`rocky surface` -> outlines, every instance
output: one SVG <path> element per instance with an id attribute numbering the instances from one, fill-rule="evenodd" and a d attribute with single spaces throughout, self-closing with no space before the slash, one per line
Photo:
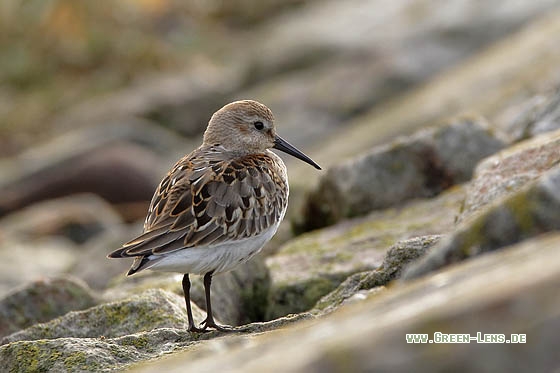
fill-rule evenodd
<path id="1" fill-rule="evenodd" d="M 96 298 L 85 284 L 72 278 L 54 278 L 35 281 L 11 292 L 0 299 L 0 338 L 37 323 L 45 322 L 74 310 L 81 310 L 93 306 L 96 302 Z"/>
<path id="2" fill-rule="evenodd" d="M 512 104 L 501 116 L 497 118 L 497 125 L 501 127 L 511 141 L 518 141 L 536 136 L 541 133 L 552 131 L 560 128 L 560 90 L 557 85 L 547 90 L 539 93 L 521 103 Z"/>
<path id="3" fill-rule="evenodd" d="M 188 350 L 170 358 L 136 368 L 135 372 L 181 372 L 186 364 L 194 371 L 215 371 L 227 366 L 231 372 L 256 372 L 266 370 L 272 366 L 279 371 L 307 372 L 384 371 L 410 371 L 429 372 L 434 370 L 491 371 L 495 369 L 520 372 L 529 367 L 542 371 L 550 371 L 558 367 L 555 352 L 559 337 L 556 332 L 560 322 L 558 290 L 560 283 L 560 236 L 544 236 L 442 271 L 436 275 L 408 284 L 401 284 L 322 319 L 299 324 L 285 330 L 254 337 L 235 337 L 206 344 L 202 348 Z M 497 333 L 510 340 L 512 333 L 526 335 L 527 344 L 450 343 L 427 344 L 406 344 L 406 335 L 413 333 L 427 334 L 429 339 L 434 339 L 434 332 L 468 334 L 473 337 Z"/>
<path id="4" fill-rule="evenodd" d="M 0 263 L 0 296 L 3 296 L 15 288 L 27 283 L 41 278 L 58 276 L 66 272 L 75 262 L 78 253 L 74 244 L 67 240 L 56 238 L 33 243 L 17 241 L 7 237 L 1 240 L 0 249 L 0 255 L 4 258 Z"/>
<path id="5" fill-rule="evenodd" d="M 460 217 L 461 220 L 467 217 L 487 204 L 503 196 L 512 194 L 530 182 L 541 176 L 547 171 L 556 166 L 560 165 L 560 131 L 556 131 L 548 135 L 540 136 L 522 142 L 486 159 L 477 166 L 474 177 L 470 184 Z"/>
<path id="6" fill-rule="evenodd" d="M 217 319 L 229 325 L 240 325 L 256 321 L 263 321 L 267 310 L 270 281 L 270 276 L 267 268 L 261 258 L 257 258 L 241 265 L 232 271 L 214 276 L 212 283 L 212 301 L 213 313 Z M 104 294 L 106 299 L 121 299 L 134 294 L 138 294 L 153 288 L 165 289 L 183 297 L 183 292 L 181 282 L 183 276 L 179 274 L 159 273 L 144 273 L 131 277 L 125 277 L 123 270 L 112 282 Z M 205 296 L 202 276 L 191 276 L 191 300 L 202 309 L 206 310 Z M 127 260 L 127 269 L 130 264 Z"/>
<path id="7" fill-rule="evenodd" d="M 480 2 L 458 0 L 273 2 L 265 1 L 247 15 L 248 2 L 125 2 L 114 8 L 99 34 L 88 20 L 110 10 L 80 1 L 60 1 L 31 13 L 32 2 L 21 17 L 11 17 L 15 4 L 0 10 L 8 22 L 0 25 L 0 47 L 9 46 L 0 63 L 0 76 L 9 78 L 0 88 L 0 126 L 0 155 L 13 155 L 0 161 L 0 360 L 5 371 L 185 371 L 266 371 L 272 368 L 283 371 L 556 371 L 559 319 L 560 172 L 558 119 L 560 50 L 555 35 L 560 34 L 558 4 L 553 0 Z M 188 333 L 180 275 L 143 273 L 125 278 L 129 260 L 106 260 L 106 254 L 139 233 L 152 189 L 174 160 L 197 145 L 209 113 L 234 98 L 254 98 L 270 105 L 276 116 L 279 132 L 323 166 L 326 172 L 310 172 L 309 166 L 287 157 L 291 188 L 289 214 L 274 241 L 257 259 L 214 279 L 212 296 L 217 320 L 234 326 L 233 333 Z M 528 343 L 407 344 L 406 333 L 439 333 L 526 333 Z M 18 36 L 25 29 L 31 46 L 43 39 L 29 23 L 40 18 L 49 50 L 40 69 L 1 35 Z M 196 321 L 205 318 L 201 280 L 193 276 L 193 301 Z M 133 27 L 112 39 L 97 40 L 124 23 Z M 114 70 L 106 70 L 108 56 L 114 56 Z M 34 146 L 13 156 L 24 145 Z M 322 228 L 299 235 L 303 229 Z"/>
<path id="8" fill-rule="evenodd" d="M 288 242 L 274 255 L 267 259 L 267 265 L 271 274 L 271 285 L 268 318 L 311 309 L 320 298 L 336 288 L 348 276 L 355 273 L 378 268 L 382 265 L 387 252 L 395 242 L 421 236 L 446 233 L 452 228 L 464 196 L 462 188 L 456 187 L 435 198 L 423 201 L 412 202 L 405 206 L 372 213 L 366 217 L 347 221 L 326 229 L 304 234 Z"/>
<path id="9" fill-rule="evenodd" d="M 439 240 L 441 236 L 435 235 L 429 236 L 422 236 L 407 240 L 401 241 L 394 245 L 388 250 L 381 266 L 374 270 L 357 273 L 350 276 L 333 291 L 322 298 L 314 305 L 313 312 L 325 313 L 332 312 L 340 306 L 349 302 L 353 299 L 363 299 L 384 289 L 384 285 L 397 278 L 400 278 L 403 270 L 409 263 L 424 255 L 428 249 L 435 245 Z"/>
<path id="10" fill-rule="evenodd" d="M 179 347 L 189 345 L 191 340 L 177 330 L 169 329 L 159 329 L 153 332 L 145 332 L 117 338 L 63 338 L 16 342 L 0 347 L 0 356 L 5 363 L 3 367 L 8 371 L 23 371 L 27 372 L 38 371 L 59 371 L 63 372 L 80 371 L 102 371 L 119 370 L 131 363 L 157 357 L 163 354 L 172 352 Z"/>
<path id="11" fill-rule="evenodd" d="M 358 155 L 371 149 L 372 146 L 390 142 L 396 135 L 407 134 L 419 129 L 439 123 L 449 122 L 449 118 L 465 112 L 483 116 L 500 137 L 507 138 L 507 119 L 505 113 L 511 113 L 512 107 L 518 107 L 537 95 L 545 95 L 559 86 L 560 76 L 557 67 L 560 62 L 560 55 L 555 42 L 549 35 L 560 32 L 560 14 L 553 11 L 502 41 L 493 45 L 464 63 L 443 72 L 426 84 L 388 101 L 384 101 L 384 105 L 358 114 L 346 122 L 344 128 L 315 146 L 307 153 L 326 167 L 339 163 L 344 159 Z M 294 187 L 304 187 L 320 176 L 308 172 L 305 166 L 293 161 L 289 166 Z"/>
<path id="12" fill-rule="evenodd" d="M 117 207 L 125 219 L 133 221 L 144 215 L 154 190 L 161 177 L 165 173 L 163 157 L 164 151 L 166 160 L 172 153 L 178 159 L 174 152 L 182 145 L 188 150 L 189 146 L 174 138 L 171 134 L 144 121 L 129 119 L 122 119 L 96 127 L 72 131 L 21 154 L 10 162 L 0 162 L 0 216 L 43 200 L 81 193 L 90 193 L 98 195 Z"/>
<path id="13" fill-rule="evenodd" d="M 480 120 L 464 119 L 442 127 L 422 131 L 412 137 L 396 141 L 376 148 L 368 154 L 331 168 L 321 179 L 317 188 L 310 195 L 304 207 L 304 220 L 300 227 L 305 230 L 317 228 L 334 223 L 343 218 L 361 215 L 375 209 L 385 208 L 409 199 L 430 197 L 453 185 L 469 180 L 478 161 L 502 148 L 504 144 L 490 133 L 486 124 Z"/>
<path id="14" fill-rule="evenodd" d="M 124 240 L 128 239 L 136 229 L 130 229 L 123 224 L 123 219 L 112 206 L 100 197 L 90 194 L 78 194 L 40 202 L 0 219 L 0 254 L 6 257 L 0 264 L 0 295 L 6 294 L 12 288 L 45 276 L 56 276 L 70 273 L 83 280 L 94 289 L 102 289 L 115 274 L 125 272 L 126 263 L 116 261 L 108 262 L 105 257 L 110 248 L 119 247 Z"/>
<path id="15" fill-rule="evenodd" d="M 126 273 L 130 267 L 130 261 L 122 260 L 108 261 L 106 255 L 111 251 L 119 247 L 125 242 L 135 237 L 141 230 L 140 222 L 130 227 L 118 225 L 111 230 L 88 241 L 74 250 L 75 255 L 74 260 L 66 269 L 68 273 L 83 280 L 93 289 L 101 291 L 105 290 L 118 279 L 124 279 Z"/>
<path id="16" fill-rule="evenodd" d="M 186 328 L 187 322 L 187 317 L 183 299 L 177 295 L 161 290 L 151 290 L 121 301 L 104 304 L 81 311 L 73 311 L 49 322 L 33 325 L 26 329 L 3 338 L 0 343 L 4 344 L 19 341 L 53 339 L 73 337 L 80 338 L 114 338 L 160 328 Z M 193 313 L 195 319 L 201 320 L 205 317 L 200 309 L 194 308 Z"/>
<path id="17" fill-rule="evenodd" d="M 476 216 L 460 225 L 453 234 L 448 237 L 425 257 L 406 271 L 404 278 L 413 278 L 450 264 L 500 248 L 549 231 L 560 230 L 560 167 L 556 167 L 546 173 L 538 180 L 520 191 L 502 199 L 499 203 L 494 204 L 483 210 Z"/>
<path id="18" fill-rule="evenodd" d="M 63 237 L 77 244 L 82 244 L 112 230 L 122 222 L 121 218 L 109 204 L 102 199 L 92 194 L 78 194 L 76 195 L 55 199 L 51 199 L 37 203 L 11 214 L 0 220 L 1 224 L 9 235 L 18 240 L 38 241 L 47 239 L 52 236 Z"/>

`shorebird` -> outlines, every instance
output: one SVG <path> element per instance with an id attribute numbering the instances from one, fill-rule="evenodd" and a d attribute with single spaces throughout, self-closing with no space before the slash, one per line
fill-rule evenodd
<path id="1" fill-rule="evenodd" d="M 214 275 L 228 271 L 255 256 L 276 232 L 286 212 L 289 190 L 286 167 L 281 158 L 269 149 L 274 148 L 294 156 L 320 170 L 320 166 L 303 153 L 277 135 L 271 110 L 261 103 L 249 99 L 228 104 L 213 114 L 204 133 L 202 145 L 178 161 L 161 181 L 151 201 L 142 234 L 109 254 L 108 258 L 125 258 L 134 257 L 134 261 L 127 276 L 146 269 L 184 274 L 182 283 L 188 318 L 188 331 L 202 332 L 212 328 L 222 331 L 231 330 L 226 327 L 218 325 L 213 318 L 210 295 L 211 282 Z M 191 307 L 189 274 L 204 275 L 204 282 L 207 316 L 200 328 L 195 325 Z"/>

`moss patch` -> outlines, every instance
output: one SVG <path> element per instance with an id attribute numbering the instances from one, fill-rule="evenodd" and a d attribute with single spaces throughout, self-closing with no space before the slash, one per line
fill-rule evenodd
<path id="1" fill-rule="evenodd" d="M 267 319 L 273 319 L 293 313 L 300 313 L 311 309 L 314 305 L 321 297 L 335 289 L 349 274 L 340 274 L 336 276 L 331 275 L 314 278 L 301 283 L 289 284 L 284 286 L 280 286 L 271 294 L 270 307 L 267 313 Z"/>

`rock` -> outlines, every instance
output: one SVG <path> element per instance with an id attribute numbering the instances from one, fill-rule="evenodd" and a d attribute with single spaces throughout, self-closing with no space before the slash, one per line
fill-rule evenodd
<path id="1" fill-rule="evenodd" d="M 353 1 L 342 3 L 335 1 L 315 1 L 275 18 L 255 30 L 250 43 L 242 34 L 237 53 L 249 68 L 248 77 L 257 83 L 237 93 L 236 98 L 258 97 L 273 109 L 284 137 L 293 140 L 294 145 L 309 149 L 312 144 L 321 155 L 320 162 L 335 162 L 336 158 L 322 151 L 324 140 L 328 139 L 341 148 L 348 147 L 351 154 L 359 154 L 350 142 L 340 145 L 340 136 L 346 137 L 349 121 L 372 109 L 382 112 L 393 109 L 390 99 L 409 90 L 470 57 L 553 7 L 549 0 L 527 3 L 512 3 L 500 0 L 511 11 L 506 14 L 500 11 L 498 3 L 489 4 L 460 1 L 441 3 L 435 8 L 429 0 L 401 1 Z M 380 140 L 379 135 L 400 127 L 393 119 L 370 125 L 359 140 L 369 148 Z M 448 106 L 430 102 L 425 106 L 436 107 L 440 110 L 454 110 L 448 115 L 454 115 L 461 102 Z M 408 112 L 400 115 L 416 117 L 417 112 L 425 109 L 412 106 Z M 250 53 L 245 49 L 246 44 L 251 46 Z"/>
<path id="2" fill-rule="evenodd" d="M 3 259 L 0 262 L 0 296 L 3 296 L 15 288 L 21 286 L 26 283 L 37 280 L 38 278 L 55 277 L 66 273 L 76 261 L 79 255 L 79 251 L 75 244 L 66 239 L 55 237 L 50 239 L 32 243 L 28 242 L 16 241 L 9 237 L 0 239 L 0 255 Z"/>
<path id="3" fill-rule="evenodd" d="M 403 269 L 406 265 L 422 256 L 439 241 L 441 236 L 437 235 L 416 237 L 409 240 L 401 241 L 391 247 L 387 252 L 382 265 L 374 270 L 357 273 L 349 277 L 343 282 L 332 292 L 320 299 L 314 307 L 314 312 L 324 313 L 328 313 L 333 311 L 343 304 L 351 302 L 352 297 L 357 298 L 361 300 L 367 298 L 373 294 L 376 294 L 384 288 L 383 286 L 400 277 Z"/>
<path id="4" fill-rule="evenodd" d="M 418 277 L 447 265 L 513 244 L 549 231 L 560 230 L 560 167 L 557 166 L 544 174 L 541 178 L 514 194 L 503 198 L 488 206 L 478 214 L 460 224 L 458 228 L 418 262 L 413 264 L 405 272 L 402 278 L 409 279 Z"/>
<path id="5" fill-rule="evenodd" d="M 488 47 L 485 51 L 457 66 L 448 68 L 427 83 L 372 108 L 358 112 L 345 120 L 343 129 L 321 137 L 321 141 L 314 146 L 305 147 L 306 153 L 325 169 L 346 159 L 357 156 L 377 145 L 389 142 L 396 136 L 407 134 L 427 126 L 447 122 L 450 118 L 466 111 L 486 118 L 491 127 L 500 138 L 508 138 L 501 130 L 508 123 L 503 123 L 498 127 L 493 123 L 501 123 L 503 113 L 514 105 L 519 104 L 537 94 L 547 91 L 552 82 L 560 82 L 560 75 L 557 67 L 560 63 L 560 53 L 557 53 L 556 44 L 549 36 L 560 32 L 560 13 L 552 11 L 505 39 Z M 290 197 L 296 197 L 297 190 L 309 190 L 317 181 L 321 174 L 309 172 L 308 166 L 297 161 L 290 162 L 288 166 L 293 192 Z M 298 123 L 295 131 L 301 131 L 302 124 Z M 347 7 L 346 3 L 339 7 Z"/>
<path id="6" fill-rule="evenodd" d="M 419 236 L 447 233 L 453 228 L 456 214 L 464 197 L 462 187 L 455 187 L 432 199 L 412 202 L 400 208 L 374 212 L 365 217 L 346 221 L 325 229 L 299 236 L 285 244 L 276 255 L 267 258 L 266 262 L 271 275 L 271 286 L 268 317 L 270 319 L 290 313 L 300 312 L 311 309 L 320 298 L 332 291 L 351 274 L 375 269 L 382 265 L 387 250 L 397 242 Z"/>
<path id="7" fill-rule="evenodd" d="M 267 267 L 259 256 L 241 265 L 232 271 L 215 276 L 212 282 L 212 304 L 214 315 L 225 324 L 235 326 L 253 322 L 264 321 L 266 317 L 270 284 L 270 276 Z M 193 283 L 192 300 L 202 309 L 206 309 L 202 279 L 200 275 Z"/>
<path id="8" fill-rule="evenodd" d="M 54 121 L 59 128 L 74 128 L 78 126 L 86 126 L 101 122 L 112 121 L 116 118 L 129 117 L 143 118 L 158 123 L 163 127 L 170 128 L 186 136 L 194 136 L 199 135 L 204 131 L 211 115 L 218 109 L 230 101 L 233 94 L 242 84 L 244 75 L 239 66 L 234 61 L 226 66 L 220 66 L 206 57 L 200 56 L 202 60 L 197 63 L 190 63 L 186 71 L 174 71 L 139 79 L 133 84 L 118 91 L 87 100 L 64 113 Z"/>
<path id="9" fill-rule="evenodd" d="M 521 103 L 516 103 L 506 110 L 499 118 L 498 127 L 502 127 L 502 131 L 509 136 L 510 141 L 519 141 L 530 138 L 542 133 L 560 129 L 560 88 L 556 86 L 539 93 Z"/>
<path id="10" fill-rule="evenodd" d="M 268 271 L 262 259 L 256 257 L 231 271 L 213 277 L 211 294 L 213 311 L 214 316 L 225 324 L 234 326 L 246 324 L 251 322 L 264 321 L 267 307 L 270 279 Z M 183 298 L 184 296 L 181 283 L 183 275 L 149 271 L 137 276 L 127 277 L 122 272 L 103 296 L 107 299 L 118 299 L 151 289 L 161 289 L 173 292 Z M 206 310 L 204 286 L 202 276 L 191 275 L 191 300 L 203 310 Z"/>
<path id="11" fill-rule="evenodd" d="M 560 130 L 550 133 L 541 135 L 510 147 L 482 161 L 476 168 L 474 177 L 468 187 L 466 197 L 459 220 L 463 220 L 486 205 L 503 196 L 513 194 L 525 185 L 539 177 L 545 172 L 560 163 Z"/>
<path id="12" fill-rule="evenodd" d="M 113 122 L 88 129 L 75 131 L 22 154 L 2 165 L 0 184 L 0 216 L 40 201 L 80 193 L 94 193 L 117 206 L 118 210 L 127 221 L 133 221 L 145 216 L 148 204 L 159 181 L 172 161 L 164 162 L 154 149 L 167 146 L 167 152 L 173 149 L 171 141 L 167 141 L 164 130 L 156 131 L 144 122 L 120 122 L 122 129 Z M 146 145 L 157 143 L 154 139 L 161 139 L 159 145 Z"/>
<path id="13" fill-rule="evenodd" d="M 183 275 L 176 273 L 169 273 L 150 271 L 144 271 L 132 276 L 126 276 L 126 273 L 132 262 L 129 260 L 113 260 L 123 265 L 124 269 L 108 280 L 107 287 L 102 295 L 105 300 L 109 302 L 119 301 L 130 297 L 136 294 L 143 293 L 150 290 L 158 289 L 174 293 L 183 299 L 182 284 Z M 194 284 L 194 275 L 191 280 Z"/>
<path id="14" fill-rule="evenodd" d="M 11 292 L 0 299 L 0 338 L 35 324 L 45 322 L 74 310 L 81 310 L 93 306 L 96 302 L 96 298 L 85 284 L 72 278 L 57 278 L 37 280 Z"/>
<path id="15" fill-rule="evenodd" d="M 277 17 L 254 33 L 252 54 L 255 59 L 254 75 L 263 76 L 291 70 L 302 65 L 301 61 L 311 60 L 320 65 L 329 57 L 335 58 L 341 55 L 371 55 L 384 62 L 384 70 L 377 72 L 382 77 L 369 83 L 375 86 L 389 86 L 399 82 L 416 81 L 424 79 L 432 73 L 463 59 L 481 47 L 491 43 L 515 30 L 532 18 L 542 14 L 555 7 L 550 1 L 536 1 L 532 3 L 509 3 L 504 0 L 498 2 L 510 6 L 508 14 L 500 12 L 498 3 L 491 4 L 455 1 L 441 4 L 437 7 L 425 0 L 413 1 L 351 1 L 344 4 L 332 0 L 313 2 L 293 12 Z M 311 58 L 322 52 L 322 58 L 316 60 Z"/>
<path id="16" fill-rule="evenodd" d="M 30 241 L 39 241 L 50 236 L 59 236 L 64 237 L 77 244 L 82 244 L 98 235 L 113 230 L 123 222 L 121 218 L 106 201 L 92 194 L 82 194 L 40 202 L 13 213 L 1 219 L 0 223 L 7 234 L 19 240 Z"/>
<path id="17" fill-rule="evenodd" d="M 188 332 L 171 329 L 157 329 L 149 332 L 143 332 L 116 338 L 69 338 L 46 339 L 14 342 L 0 347 L 0 358 L 4 363 L 3 368 L 9 371 L 27 372 L 36 371 L 87 372 L 95 372 L 121 369 L 135 362 L 150 359 L 186 346 L 192 342 L 193 338 Z"/>
<path id="18" fill-rule="evenodd" d="M 136 224 L 131 226 L 121 225 L 114 226 L 111 230 L 95 237 L 80 247 L 80 252 L 74 264 L 68 269 L 69 273 L 83 280 L 92 288 L 96 290 L 105 290 L 116 276 L 124 278 L 126 273 L 130 267 L 131 262 L 126 260 L 115 260 L 107 258 L 107 254 L 131 239 L 140 231 L 142 222 Z"/>
<path id="19" fill-rule="evenodd" d="M 0 265 L 0 295 L 23 283 L 47 276 L 55 276 L 70 273 L 84 280 L 95 289 L 104 289 L 111 273 L 126 271 L 124 264 L 108 260 L 105 256 L 110 248 L 120 246 L 129 236 L 121 218 L 111 206 L 100 197 L 91 194 L 85 195 L 81 194 L 39 202 L 6 216 L 0 220 L 2 231 L 0 238 L 0 255 L 7 255 Z"/>
<path id="20" fill-rule="evenodd" d="M 217 337 L 221 334 L 214 331 L 203 334 L 189 333 L 185 329 L 162 328 L 113 338 L 75 338 L 71 337 L 14 342 L 0 346 L 0 358 L 3 363 L 3 367 L 8 371 L 64 371 L 95 372 L 127 368 L 135 362 L 158 358 L 175 351 L 180 350 L 209 339 Z M 247 333 L 260 333 L 292 324 L 305 320 L 314 319 L 311 315 L 304 314 L 291 317 L 282 318 L 268 323 L 254 323 L 239 331 Z M 217 338 L 209 342 L 211 350 L 213 342 L 215 347 L 224 338 Z M 201 349 L 209 346 L 204 344 Z"/>
<path id="21" fill-rule="evenodd" d="M 399 140 L 392 144 L 377 147 L 367 154 L 345 163 L 332 167 L 321 180 L 317 189 L 311 192 L 304 209 L 304 220 L 300 228 L 307 230 L 329 225 L 345 217 L 351 217 L 364 214 L 372 210 L 384 208 L 400 203 L 406 199 L 431 197 L 451 186 L 469 179 L 475 166 L 479 160 L 503 148 L 503 143 L 491 135 L 483 122 L 468 119 L 464 119 L 443 127 L 421 131 L 412 137 Z"/>
<path id="22" fill-rule="evenodd" d="M 256 3 L 248 2 L 244 0 L 235 0 L 226 2 L 213 0 L 201 2 L 191 2 L 189 5 L 189 10 L 198 17 L 215 21 L 236 27 L 247 27 L 264 21 L 268 21 L 270 17 L 280 13 L 287 8 L 293 10 L 305 2 L 301 0 L 269 0 Z"/>
<path id="23" fill-rule="evenodd" d="M 94 193 L 114 204 L 127 205 L 142 203 L 142 210 L 144 214 L 157 184 L 154 174 L 155 164 L 150 162 L 154 160 L 150 153 L 136 145 L 120 143 L 107 146 L 73 157 L 62 164 L 56 164 L 49 168 L 40 170 L 2 188 L 2 193 L 4 197 L 0 202 L 0 207 L 5 213 L 16 210 L 45 199 L 56 198 L 71 194 L 84 193 Z"/>
<path id="24" fill-rule="evenodd" d="M 232 372 L 263 372 L 272 367 L 279 371 L 303 372 L 394 371 L 430 372 L 448 370 L 473 371 L 552 371 L 557 365 L 555 354 L 560 339 L 557 332 L 560 325 L 560 299 L 557 295 L 560 284 L 560 235 L 547 236 L 542 236 L 506 250 L 491 253 L 443 270 L 437 275 L 398 285 L 365 301 L 346 307 L 343 312 L 335 312 L 323 318 L 296 324 L 282 331 L 258 336 L 238 336 L 200 346 L 151 363 L 136 366 L 133 372 L 182 372 L 186 364 L 194 371 L 217 371 L 226 367 Z M 511 334 L 524 334 L 528 343 L 432 343 L 418 344 L 406 343 L 406 334 L 417 333 L 427 334 L 428 339 L 435 339 L 435 332 L 468 334 L 472 337 L 490 337 L 490 333 L 503 334 L 506 339 L 512 339 Z"/>
<path id="25" fill-rule="evenodd" d="M 180 296 L 161 290 L 151 290 L 125 300 L 104 304 L 81 311 L 72 311 L 58 318 L 42 324 L 37 324 L 3 338 L 1 344 L 19 341 L 65 338 L 98 338 L 102 336 L 106 338 L 114 338 L 159 328 L 185 328 L 188 324 L 184 301 Z M 205 316 L 199 308 L 193 307 L 194 318 L 201 321 Z"/>

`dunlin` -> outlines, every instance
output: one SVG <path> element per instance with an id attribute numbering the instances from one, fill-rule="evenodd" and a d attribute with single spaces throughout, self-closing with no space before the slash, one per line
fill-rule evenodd
<path id="1" fill-rule="evenodd" d="M 269 150 L 273 148 L 283 151 L 319 169 L 319 165 L 276 134 L 272 112 L 264 105 L 255 101 L 246 100 L 230 103 L 219 110 L 210 118 L 201 146 L 178 161 L 160 183 L 152 199 L 144 225 L 144 233 L 107 256 L 111 258 L 135 258 L 128 275 L 147 269 L 185 274 L 182 282 L 188 317 L 188 330 L 200 332 L 212 328 L 224 331 L 228 329 L 215 323 L 213 316 L 210 297 L 212 276 L 230 270 L 254 256 L 274 235 L 286 212 L 289 191 L 286 167 L 280 157 Z M 190 285 L 189 274 L 204 275 L 207 316 L 200 328 L 195 325 L 190 304 Z"/>

